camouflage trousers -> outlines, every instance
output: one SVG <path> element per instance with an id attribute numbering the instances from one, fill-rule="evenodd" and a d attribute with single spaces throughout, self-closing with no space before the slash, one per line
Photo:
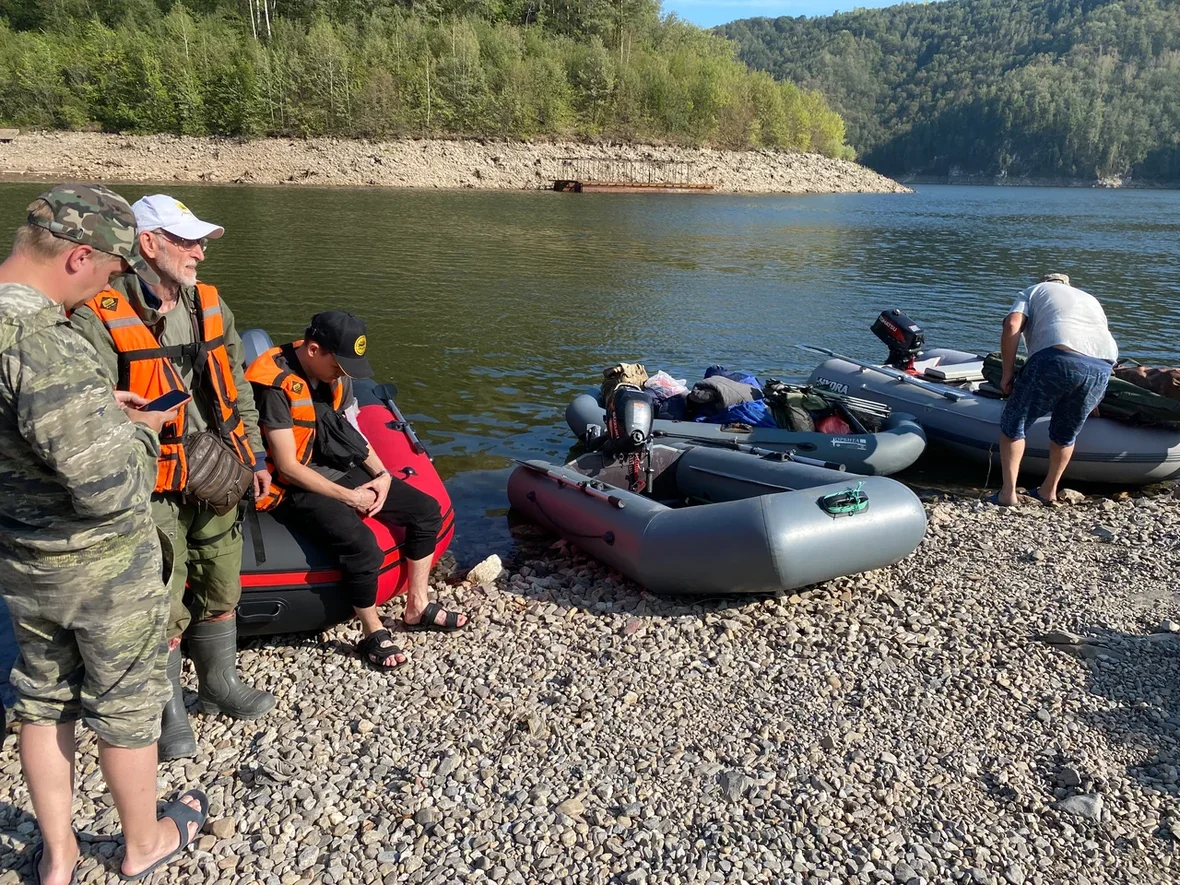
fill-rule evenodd
<path id="1" fill-rule="evenodd" d="M 172 564 L 170 587 L 171 609 L 167 629 L 168 640 L 179 638 L 194 619 L 199 621 L 234 611 L 241 597 L 241 567 L 243 536 L 236 509 L 223 516 L 181 501 L 178 496 L 154 494 L 152 498 L 152 515 L 158 529 L 171 542 Z M 185 603 L 186 587 L 191 593 L 191 605 Z"/>
<path id="2" fill-rule="evenodd" d="M 13 713 L 21 721 L 41 725 L 73 722 L 81 718 L 105 741 L 117 747 L 136 748 L 152 745 L 159 737 L 161 708 L 170 696 L 165 631 L 169 608 L 168 596 L 161 579 L 162 565 L 160 541 L 150 525 L 129 535 L 116 537 L 77 552 L 49 554 L 0 549 L 0 590 L 9 608 L 19 653 L 9 678 L 18 698 Z"/>

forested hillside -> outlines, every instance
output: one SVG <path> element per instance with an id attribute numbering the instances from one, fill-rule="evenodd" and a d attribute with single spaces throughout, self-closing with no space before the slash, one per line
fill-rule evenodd
<path id="1" fill-rule="evenodd" d="M 0 125 L 189 134 L 389 137 L 428 135 L 607 137 L 738 148 L 759 147 L 801 149 L 837 156 L 845 154 L 843 122 L 820 95 L 748 70 L 729 41 L 672 18 L 660 18 L 657 0 L 403 0 L 192 0 L 186 5 L 170 0 L 0 0 Z"/>
<path id="2" fill-rule="evenodd" d="M 813 19 L 747 19 L 719 29 L 740 44 L 742 58 L 756 67 L 824 93 L 846 121 L 849 141 L 861 160 L 884 174 L 974 172 L 1002 175 L 1063 176 L 1086 178 L 1120 175 L 1156 179 L 1180 180 L 1180 2 L 1173 0 L 949 0 L 925 5 L 909 4 Z"/>

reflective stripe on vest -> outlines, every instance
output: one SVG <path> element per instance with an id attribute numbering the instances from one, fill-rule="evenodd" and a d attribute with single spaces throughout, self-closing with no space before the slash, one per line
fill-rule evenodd
<path id="1" fill-rule="evenodd" d="M 220 301 L 215 287 L 198 282 L 196 309 L 200 341 L 191 345 L 162 347 L 125 296 L 111 288 L 99 293 L 86 304 L 102 321 L 112 337 L 119 364 L 118 389 L 131 391 L 152 400 L 170 391 L 186 389 L 173 360 L 180 360 L 187 347 L 193 353 L 194 389 L 204 380 L 215 412 L 212 422 L 216 431 L 246 465 L 253 467 L 254 459 L 236 403 L 238 395 L 224 343 L 224 328 Z M 161 447 L 155 492 L 181 492 L 186 486 L 188 469 L 183 440 L 186 431 L 189 403 L 181 407 L 176 421 L 165 426 L 160 437 Z"/>
<path id="2" fill-rule="evenodd" d="M 316 414 L 310 386 L 306 380 L 297 374 L 280 366 L 276 360 L 282 351 L 282 347 L 275 347 L 259 356 L 246 370 L 246 379 L 253 383 L 283 391 L 290 405 L 297 459 L 305 466 L 309 463 L 313 453 L 316 428 Z M 273 509 L 284 497 L 287 486 L 272 458 L 268 447 L 267 467 L 272 476 L 271 489 L 265 497 L 256 500 L 256 507 L 261 510 Z M 332 383 L 333 409 L 338 410 L 343 404 L 344 385 L 337 379 Z M 297 348 L 302 344 L 302 340 L 293 343 L 292 347 Z"/>

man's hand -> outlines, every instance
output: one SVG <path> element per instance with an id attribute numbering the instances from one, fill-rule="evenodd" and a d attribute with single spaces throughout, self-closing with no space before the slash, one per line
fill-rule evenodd
<path id="1" fill-rule="evenodd" d="M 158 434 L 167 423 L 177 420 L 179 407 L 166 411 L 144 411 L 134 408 L 125 409 L 127 416 L 132 422 L 144 424 L 153 430 Z"/>
<path id="2" fill-rule="evenodd" d="M 264 497 L 269 493 L 272 483 L 272 477 L 269 471 L 265 469 L 255 471 L 253 475 L 253 491 L 255 500 L 259 500 Z"/>
<path id="3" fill-rule="evenodd" d="M 150 401 L 139 394 L 129 391 L 114 390 L 114 397 L 122 410 L 128 412 L 139 409 L 146 404 Z"/>
<path id="4" fill-rule="evenodd" d="M 370 487 L 370 484 L 366 484 L 351 490 L 345 490 L 345 503 L 356 511 L 358 515 L 365 516 L 373 502 L 376 491 Z"/>
<path id="5" fill-rule="evenodd" d="M 366 516 L 372 516 L 381 510 L 386 500 L 391 485 L 392 479 L 388 473 L 384 473 L 358 488 L 365 489 L 369 489 L 375 493 L 377 497 L 374 503 L 368 508 L 364 514 Z"/>
<path id="6" fill-rule="evenodd" d="M 1005 372 L 1002 376 L 1000 384 L 1000 392 L 1006 396 L 1010 395 L 1014 386 L 1014 372 Z"/>

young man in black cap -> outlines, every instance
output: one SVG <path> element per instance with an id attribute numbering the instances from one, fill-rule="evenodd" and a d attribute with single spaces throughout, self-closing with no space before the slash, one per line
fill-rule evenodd
<path id="1" fill-rule="evenodd" d="M 407 529 L 403 551 L 408 567 L 408 589 L 404 619 L 407 629 L 455 630 L 467 626 L 467 615 L 446 611 L 428 599 L 429 572 L 442 520 L 436 499 L 391 476 L 347 414 L 356 408 L 351 379 L 371 377 L 364 322 L 348 312 L 333 310 L 315 315 L 302 340 L 272 349 L 258 358 L 245 373 L 253 385 L 273 483 L 269 494 L 257 501 L 258 509 L 273 511 L 276 519 L 324 541 L 339 560 L 342 589 L 348 593 L 365 635 L 362 651 L 369 666 L 387 671 L 407 661 L 383 626 L 375 605 L 382 552 L 362 519 L 378 514 Z"/>

